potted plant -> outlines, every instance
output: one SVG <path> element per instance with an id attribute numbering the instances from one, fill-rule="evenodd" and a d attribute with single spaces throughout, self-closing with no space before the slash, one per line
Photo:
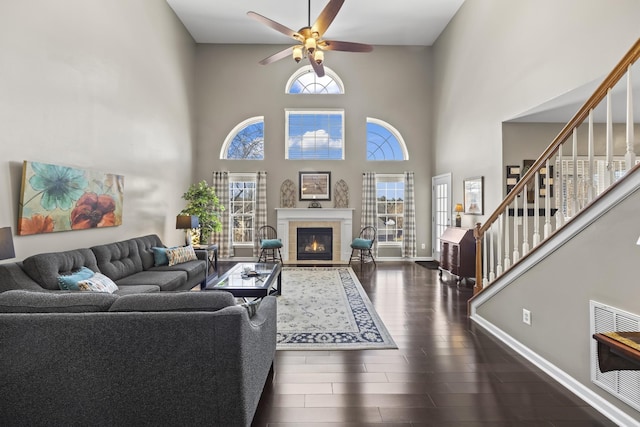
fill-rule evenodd
<path id="1" fill-rule="evenodd" d="M 192 184 L 182 197 L 188 202 L 186 207 L 182 210 L 180 214 L 189 215 L 194 215 L 198 217 L 200 226 L 199 233 L 199 243 L 208 243 L 212 233 L 222 231 L 222 224 L 219 217 L 219 213 L 225 208 L 221 205 L 213 187 L 210 187 L 204 179 L 198 183 Z"/>

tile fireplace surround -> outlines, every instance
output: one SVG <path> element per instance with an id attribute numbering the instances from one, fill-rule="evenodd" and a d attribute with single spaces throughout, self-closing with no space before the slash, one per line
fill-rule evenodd
<path id="1" fill-rule="evenodd" d="M 329 227 L 333 229 L 333 251 L 331 263 L 348 263 L 351 252 L 350 244 L 352 240 L 352 220 L 354 208 L 276 208 L 278 237 L 283 241 L 282 256 L 284 262 L 298 262 L 296 253 L 297 243 L 297 228 L 318 227 Z"/>

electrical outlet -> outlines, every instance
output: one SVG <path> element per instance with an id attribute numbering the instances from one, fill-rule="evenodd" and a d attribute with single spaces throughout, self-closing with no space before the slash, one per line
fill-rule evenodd
<path id="1" fill-rule="evenodd" d="M 426 244 L 424 243 L 421 244 L 421 249 L 425 249 L 426 248 Z"/>
<path id="2" fill-rule="evenodd" d="M 528 310 L 523 308 L 522 313 L 522 322 L 530 326 L 531 324 L 531 312 Z"/>

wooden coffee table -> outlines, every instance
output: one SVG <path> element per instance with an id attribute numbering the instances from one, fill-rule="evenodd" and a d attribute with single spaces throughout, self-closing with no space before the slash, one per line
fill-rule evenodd
<path id="1" fill-rule="evenodd" d="M 230 292 L 235 298 L 244 298 L 248 297 L 259 298 L 269 295 L 281 295 L 281 263 L 238 263 L 223 275 L 210 282 L 203 290 L 221 290 Z M 245 272 L 247 269 L 251 272 L 248 276 Z"/>

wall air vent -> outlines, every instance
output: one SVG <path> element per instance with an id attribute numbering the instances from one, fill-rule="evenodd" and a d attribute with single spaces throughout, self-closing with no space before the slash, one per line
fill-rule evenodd
<path id="1" fill-rule="evenodd" d="M 631 370 L 621 371 L 600 372 L 597 354 L 597 342 L 591 337 L 591 350 L 590 354 L 591 366 L 591 381 L 627 404 L 640 411 L 640 371 Z M 596 333 L 617 331 L 628 332 L 640 331 L 640 316 L 594 301 L 590 301 L 591 323 L 591 336 Z"/>

